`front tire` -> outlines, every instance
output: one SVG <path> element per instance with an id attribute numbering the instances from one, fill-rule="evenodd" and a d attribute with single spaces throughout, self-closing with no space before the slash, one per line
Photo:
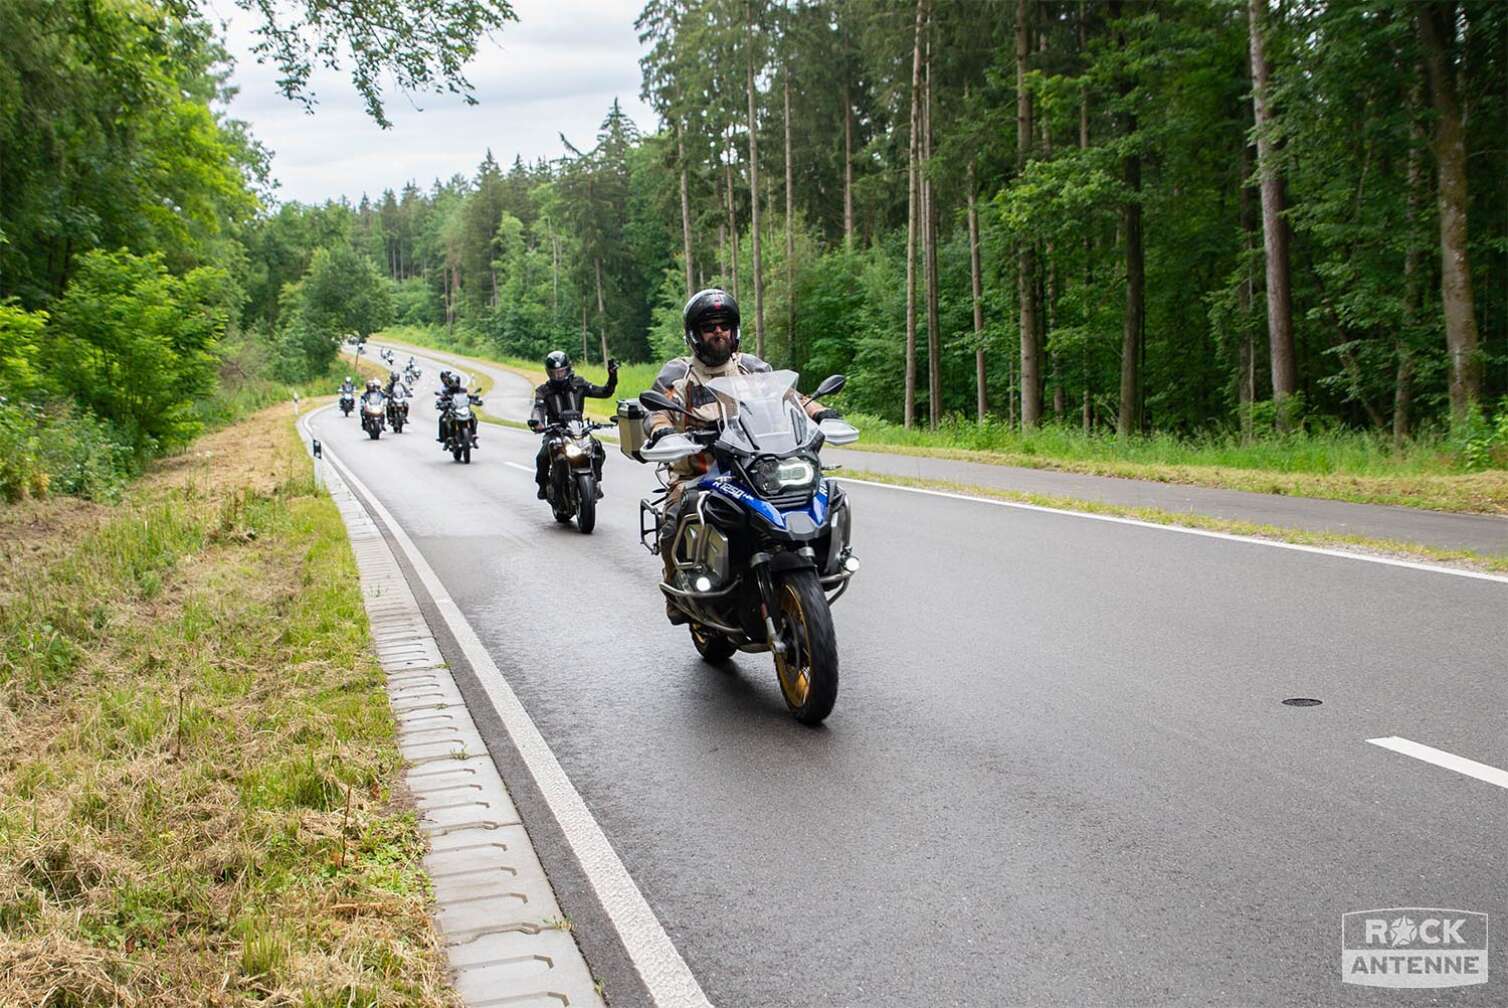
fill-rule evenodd
<path id="1" fill-rule="evenodd" d="M 461 461 L 465 464 L 470 464 L 471 460 L 471 446 L 468 442 L 461 447 Z"/>
<path id="2" fill-rule="evenodd" d="M 594 476 L 589 473 L 580 473 L 575 476 L 578 496 L 576 520 L 579 531 L 584 534 L 590 534 L 595 526 L 595 511 L 596 497 Z"/>
<path id="3" fill-rule="evenodd" d="M 375 425 L 371 425 L 368 429 L 369 436 L 371 440 L 379 440 L 381 429 Z"/>
<path id="4" fill-rule="evenodd" d="M 790 571 L 776 583 L 775 592 L 780 616 L 778 626 L 781 641 L 786 645 L 786 655 L 775 655 L 777 675 L 786 704 L 798 721 L 810 725 L 817 725 L 830 714 L 835 704 L 838 689 L 839 667 L 836 639 L 829 604 L 813 569 Z"/>
<path id="5" fill-rule="evenodd" d="M 706 628 L 696 623 L 691 623 L 689 629 L 693 643 L 701 657 L 709 663 L 718 664 L 725 662 L 736 652 L 736 648 L 726 636 Z"/>

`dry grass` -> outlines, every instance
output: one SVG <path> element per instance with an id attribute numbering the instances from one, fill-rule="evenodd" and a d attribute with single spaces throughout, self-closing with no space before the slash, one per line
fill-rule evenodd
<path id="1" fill-rule="evenodd" d="M 6 563 L 28 575 L 0 603 L 0 1004 L 49 1006 L 356 1005 L 454 1005 L 428 912 L 422 838 L 398 788 L 400 760 L 379 670 L 368 652 L 366 622 L 343 526 L 329 499 L 316 494 L 285 404 L 202 440 L 191 452 L 159 464 L 116 509 L 66 500 L 0 513 L 0 528 L 32 529 L 25 556 Z"/>

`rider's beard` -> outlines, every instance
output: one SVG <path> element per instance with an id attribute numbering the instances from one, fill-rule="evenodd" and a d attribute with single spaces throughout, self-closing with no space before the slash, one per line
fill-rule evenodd
<path id="1" fill-rule="evenodd" d="M 708 366 L 715 367 L 723 365 L 730 359 L 732 351 L 732 339 L 728 337 L 703 337 L 702 345 L 697 355 L 702 362 Z"/>

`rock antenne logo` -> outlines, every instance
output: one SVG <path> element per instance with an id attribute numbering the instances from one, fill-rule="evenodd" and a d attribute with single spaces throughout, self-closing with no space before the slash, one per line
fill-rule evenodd
<path id="1" fill-rule="evenodd" d="M 1342 915 L 1342 982 L 1360 985 L 1401 988 L 1440 988 L 1487 983 L 1488 977 L 1488 919 L 1486 914 L 1446 908 L 1397 907 L 1353 912 Z"/>

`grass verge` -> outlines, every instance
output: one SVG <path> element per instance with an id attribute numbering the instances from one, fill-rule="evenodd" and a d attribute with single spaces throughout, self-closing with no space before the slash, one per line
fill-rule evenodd
<path id="1" fill-rule="evenodd" d="M 330 499 L 317 491 L 288 407 L 281 404 L 199 441 L 190 452 L 156 463 L 116 507 L 58 498 L 0 511 L 4 588 L 0 590 L 0 1004 L 63 1006 L 342 1005 L 455 1005 L 428 912 L 423 838 L 399 788 L 400 755 L 379 669 L 369 652 L 366 619 L 343 523 Z"/>
<path id="2" fill-rule="evenodd" d="M 1508 574 L 1508 555 L 1482 553 L 1466 550 L 1448 550 L 1407 542 L 1279 527 L 1145 507 L 1134 507 L 1102 502 L 865 471 L 846 469 L 839 477 L 898 486 L 945 491 L 1054 509 L 1133 519 L 1155 524 L 1185 527 L 1284 542 L 1436 564 L 1496 574 Z"/>

